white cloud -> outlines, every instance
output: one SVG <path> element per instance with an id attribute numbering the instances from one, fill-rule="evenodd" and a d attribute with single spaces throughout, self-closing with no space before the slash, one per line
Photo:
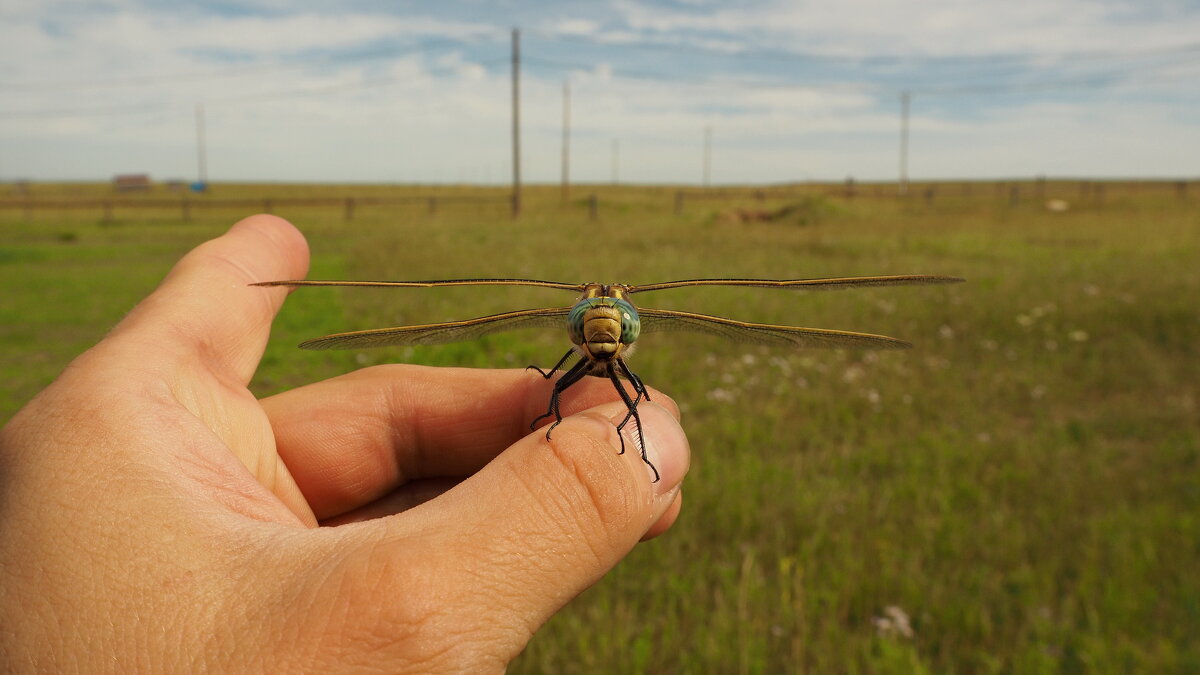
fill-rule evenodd
<path id="1" fill-rule="evenodd" d="M 876 2 L 811 5 L 781 2 L 672 6 L 630 1 L 571 5 L 547 20 L 534 2 L 505 12 L 447 2 L 423 17 L 372 10 L 290 10 L 283 3 L 268 12 L 228 14 L 169 8 L 149 9 L 132 0 L 111 0 L 107 5 L 82 8 L 62 3 L 6 2 L 0 29 L 0 83 L 35 85 L 6 88 L 0 108 L 0 179 L 17 175 L 50 178 L 104 177 L 120 169 L 186 177 L 194 171 L 193 106 L 202 100 L 208 115 L 211 175 L 214 179 L 410 181 L 507 180 L 509 147 L 508 25 L 532 15 L 541 30 L 523 44 L 529 60 L 521 78 L 526 175 L 541 182 L 557 180 L 562 79 L 572 80 L 573 176 L 580 180 L 609 181 L 612 141 L 621 140 L 621 179 L 658 182 L 698 181 L 702 128 L 713 127 L 714 180 L 772 182 L 802 178 L 888 178 L 895 174 L 898 127 L 897 89 L 916 76 L 987 84 L 1006 64 L 964 59 L 949 74 L 934 60 L 867 70 L 854 63 L 729 57 L 728 53 L 775 51 L 855 55 L 1033 54 L 1016 81 L 1089 77 L 1115 64 L 1124 69 L 1120 88 L 995 96 L 916 97 L 913 110 L 911 174 L 921 176 L 1200 174 L 1199 136 L 1193 114 L 1200 97 L 1185 84 L 1198 73 L 1196 52 L 1155 59 L 1085 59 L 1064 63 L 1061 54 L 1085 51 L 1141 51 L 1198 41 L 1200 10 L 1155 17 L 1133 4 L 1079 0 L 997 3 L 930 0 L 920 5 Z M 61 115 L 60 110 L 111 110 L 109 114 Z M 634 46 L 688 44 L 689 51 Z M 24 109 L 42 115 L 4 116 Z"/>

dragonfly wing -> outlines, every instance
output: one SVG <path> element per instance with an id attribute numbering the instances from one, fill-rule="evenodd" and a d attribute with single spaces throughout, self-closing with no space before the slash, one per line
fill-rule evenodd
<path id="1" fill-rule="evenodd" d="M 455 279 L 449 280 L 415 281 L 344 281 L 322 280 L 288 280 L 260 282 L 251 285 L 258 286 L 287 286 L 291 287 L 308 286 L 343 286 L 366 287 L 417 288 L 427 288 L 461 286 L 531 286 L 575 291 L 581 293 L 585 285 L 560 282 L 522 279 Z"/>
<path id="2" fill-rule="evenodd" d="M 961 278 L 937 275 L 895 275 L 887 276 L 852 277 L 809 279 L 777 280 L 765 279 L 696 279 L 630 286 L 626 292 L 633 293 L 669 289 L 690 286 L 731 286 L 823 290 L 858 287 L 940 284 L 963 282 Z"/>
<path id="3" fill-rule="evenodd" d="M 563 327 L 570 308 L 542 308 L 510 312 L 461 321 L 367 330 L 335 334 L 307 341 L 301 344 L 300 348 L 317 350 L 334 349 L 350 349 L 402 345 L 429 345 L 471 340 L 493 333 L 523 328 L 556 326 Z"/>
<path id="4" fill-rule="evenodd" d="M 903 349 L 912 347 L 910 343 L 890 337 L 856 332 L 751 323 L 708 315 L 668 310 L 638 308 L 642 333 L 679 331 L 703 333 L 735 341 L 775 346 L 803 348 Z"/>

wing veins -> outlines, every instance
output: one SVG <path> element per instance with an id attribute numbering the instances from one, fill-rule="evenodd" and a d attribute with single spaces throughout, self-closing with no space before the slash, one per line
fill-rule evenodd
<path id="1" fill-rule="evenodd" d="M 680 331 L 702 333 L 740 342 L 746 342 L 771 346 L 788 346 L 802 348 L 905 349 L 912 347 L 910 343 L 892 337 L 858 332 L 743 322 L 709 315 L 669 310 L 639 308 L 643 333 Z"/>
<path id="2" fill-rule="evenodd" d="M 300 348 L 317 350 L 334 349 L 348 349 L 403 345 L 429 345 L 472 340 L 493 333 L 524 328 L 561 326 L 571 308 L 537 308 L 505 313 L 458 321 L 357 331 L 329 335 L 301 343 Z"/>
<path id="3" fill-rule="evenodd" d="M 939 275 L 891 275 L 887 276 L 846 277 L 780 280 L 766 279 L 719 279 L 713 278 L 682 280 L 630 286 L 627 292 L 632 293 L 655 291 L 691 286 L 753 287 L 820 290 L 860 287 L 941 284 L 963 282 L 962 278 Z"/>
<path id="4" fill-rule="evenodd" d="M 430 288 L 464 286 L 529 286 L 567 290 L 582 292 L 584 285 L 561 282 L 524 279 L 453 279 L 449 280 L 401 281 L 337 280 L 284 280 L 260 282 L 250 285 L 259 286 L 287 286 L 291 287 L 312 286 L 375 287 L 410 288 Z"/>

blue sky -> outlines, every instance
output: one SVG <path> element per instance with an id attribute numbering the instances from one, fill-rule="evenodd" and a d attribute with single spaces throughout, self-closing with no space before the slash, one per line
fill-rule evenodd
<path id="1" fill-rule="evenodd" d="M 913 179 L 1055 176 L 1197 177 L 1200 169 L 1200 3 L 1121 0 L 926 0 L 920 3 L 873 0 L 834 2 L 646 0 L 459 2 L 217 2 L 5 0 L 0 16 L 0 180 L 105 179 L 116 173 L 147 172 L 156 178 L 196 178 L 195 108 L 204 103 L 211 180 L 358 182 L 506 182 L 510 176 L 510 30 L 522 29 L 522 171 L 530 182 L 559 181 L 563 83 L 571 86 L 571 176 L 576 181 L 700 183 L 705 129 L 711 129 L 713 183 L 894 179 L 898 173 L 900 91 L 912 93 L 909 171 Z"/>

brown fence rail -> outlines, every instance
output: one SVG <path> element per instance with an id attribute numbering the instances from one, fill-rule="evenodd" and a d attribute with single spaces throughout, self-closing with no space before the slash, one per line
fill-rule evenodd
<path id="1" fill-rule="evenodd" d="M 242 209 L 273 213 L 276 209 L 292 207 L 342 207 L 345 220 L 352 220 L 358 208 L 376 206 L 406 206 L 424 204 L 430 214 L 436 214 L 441 206 L 464 204 L 511 204 L 511 196 L 442 196 L 313 198 L 295 197 L 280 198 L 268 197 L 249 199 L 86 199 L 54 200 L 42 199 L 0 200 L 0 209 L 23 211 L 27 217 L 39 211 L 84 210 L 101 210 L 105 221 L 111 220 L 116 209 L 148 210 L 153 209 L 178 211 L 185 222 L 190 220 L 193 209 Z"/>
<path id="2" fill-rule="evenodd" d="M 717 202 L 747 202 L 786 201 L 816 195 L 849 199 L 874 198 L 920 200 L 927 206 L 952 197 L 982 197 L 991 192 L 997 201 L 1013 206 L 1025 203 L 1044 204 L 1050 196 L 1097 204 L 1104 203 L 1107 192 L 1138 194 L 1153 191 L 1185 200 L 1193 198 L 1195 181 L 1181 180 L 1144 181 L 1056 180 L 1035 179 L 1004 181 L 961 181 L 913 183 L 901 194 L 894 183 L 818 183 L 792 186 L 649 189 L 671 200 L 675 215 L 683 215 L 687 205 Z M 513 205 L 513 194 L 467 195 L 427 195 L 406 196 L 270 197 L 211 199 L 206 197 L 158 198 L 104 198 L 54 199 L 34 196 L 0 199 L 0 211 L 23 211 L 27 219 L 35 213 L 69 210 L 93 210 L 101 212 L 103 221 L 111 222 L 117 210 L 147 210 L 174 211 L 187 223 L 197 209 L 240 209 L 272 213 L 279 209 L 302 207 L 341 208 L 344 221 L 352 221 L 361 208 L 423 205 L 429 215 L 436 215 L 443 206 L 471 204 Z M 600 196 L 595 192 L 576 204 L 585 208 L 590 220 L 599 220 L 602 204 L 618 197 Z"/>

